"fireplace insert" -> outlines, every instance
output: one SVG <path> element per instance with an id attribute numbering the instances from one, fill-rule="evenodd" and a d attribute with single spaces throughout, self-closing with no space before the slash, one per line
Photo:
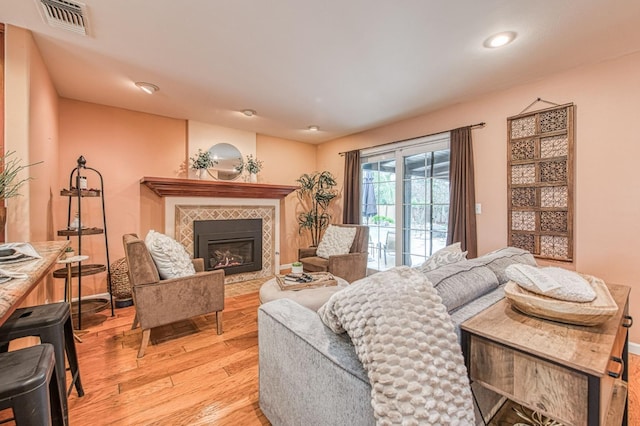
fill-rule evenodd
<path id="1" fill-rule="evenodd" d="M 194 258 L 204 258 L 206 270 L 224 269 L 226 275 L 248 272 L 258 271 L 262 270 L 262 219 L 232 219 L 228 220 L 200 220 L 194 221 Z"/>

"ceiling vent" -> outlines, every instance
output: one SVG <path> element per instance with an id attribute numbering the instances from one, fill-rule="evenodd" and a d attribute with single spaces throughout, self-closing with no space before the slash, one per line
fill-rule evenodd
<path id="1" fill-rule="evenodd" d="M 88 35 L 88 30 L 87 9 L 85 4 L 66 0 L 36 0 L 39 6 L 43 18 L 50 26 L 67 30 L 83 35 Z"/>

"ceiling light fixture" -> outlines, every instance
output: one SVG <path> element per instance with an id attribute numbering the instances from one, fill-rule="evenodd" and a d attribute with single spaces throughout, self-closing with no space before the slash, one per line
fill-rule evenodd
<path id="1" fill-rule="evenodd" d="M 503 32 L 493 35 L 485 40 L 483 44 L 485 48 L 495 48 L 504 46 L 512 42 L 516 38 L 517 34 L 511 30 L 507 32 Z"/>
<path id="2" fill-rule="evenodd" d="M 308 125 L 308 130 L 314 132 L 319 131 L 319 126 L 315 125 L 310 125 L 309 127 Z"/>
<path id="3" fill-rule="evenodd" d="M 252 117 L 252 116 L 256 115 L 256 111 L 251 109 L 245 109 L 241 111 L 244 115 L 248 117 Z"/>
<path id="4" fill-rule="evenodd" d="M 160 90 L 159 87 L 153 84 L 145 82 L 136 82 L 135 85 L 143 91 L 148 94 L 152 94 Z"/>

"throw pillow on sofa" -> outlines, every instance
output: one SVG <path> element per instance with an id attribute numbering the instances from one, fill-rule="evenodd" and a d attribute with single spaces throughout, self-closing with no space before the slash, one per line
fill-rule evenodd
<path id="1" fill-rule="evenodd" d="M 504 247 L 472 260 L 488 267 L 497 276 L 499 284 L 503 284 L 510 280 L 509 279 L 505 271 L 508 266 L 514 264 L 525 264 L 533 266 L 537 266 L 534 256 L 529 251 L 514 247 Z"/>
<path id="2" fill-rule="evenodd" d="M 446 306 L 448 311 L 452 311 L 489 292 L 497 288 L 499 284 L 496 276 L 489 268 L 477 261 L 477 259 L 465 260 L 447 265 L 423 273 L 433 285 L 442 299 L 442 303 Z"/>
<path id="3" fill-rule="evenodd" d="M 317 248 L 316 252 L 317 256 L 327 259 L 331 256 L 344 255 L 349 253 L 355 237 L 357 228 L 353 227 L 345 227 L 329 225 L 324 234 Z"/>
<path id="4" fill-rule="evenodd" d="M 435 252 L 420 265 L 416 267 L 420 271 L 424 273 L 438 268 L 442 266 L 459 262 L 466 259 L 467 251 L 462 252 L 461 245 L 458 241 Z"/>
<path id="5" fill-rule="evenodd" d="M 145 239 L 145 243 L 158 270 L 159 275 L 161 279 L 177 278 L 196 274 L 196 272 L 190 256 L 184 247 L 174 239 L 166 235 L 150 230 Z"/>

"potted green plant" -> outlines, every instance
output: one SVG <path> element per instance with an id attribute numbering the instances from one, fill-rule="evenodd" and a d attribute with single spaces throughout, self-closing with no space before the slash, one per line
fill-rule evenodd
<path id="1" fill-rule="evenodd" d="M 19 178 L 18 176 L 21 171 L 31 166 L 42 163 L 42 161 L 25 165 L 20 165 L 20 159 L 11 156 L 15 155 L 15 151 L 7 151 L 4 156 L 0 156 L 0 161 L 4 166 L 0 172 L 0 232 L 4 232 L 6 221 L 6 211 L 5 200 L 11 198 L 15 197 L 20 195 L 19 191 L 23 184 L 32 179 L 31 177 Z"/>
<path id="2" fill-rule="evenodd" d="M 334 176 L 328 171 L 323 171 L 310 174 L 304 174 L 295 181 L 301 185 L 296 191 L 299 200 L 304 211 L 299 214 L 297 218 L 299 229 L 299 233 L 306 229 L 311 233 L 312 246 L 317 246 L 321 238 L 323 232 L 328 226 L 330 222 L 331 216 L 328 210 L 330 203 L 337 195 L 337 191 L 334 189 L 337 184 Z"/>
<path id="3" fill-rule="evenodd" d="M 257 157 L 254 158 L 252 154 L 246 156 L 246 160 L 240 165 L 241 170 L 244 169 L 249 175 L 250 182 L 257 183 L 257 175 L 261 170 L 263 165 L 263 161 L 257 159 Z"/>
<path id="4" fill-rule="evenodd" d="M 209 151 L 203 151 L 202 149 L 198 149 L 198 151 L 195 156 L 190 157 L 191 164 L 191 168 L 195 170 L 197 178 L 203 178 L 203 172 L 208 170 L 208 169 L 216 164 L 216 161 L 211 158 Z"/>
<path id="5" fill-rule="evenodd" d="M 303 266 L 302 262 L 297 261 L 292 263 L 292 270 L 291 272 L 295 274 L 299 274 L 303 273 Z"/>
<path id="6" fill-rule="evenodd" d="M 65 248 L 64 257 L 64 259 L 68 259 L 75 256 L 75 253 L 73 247 L 69 246 Z"/>

